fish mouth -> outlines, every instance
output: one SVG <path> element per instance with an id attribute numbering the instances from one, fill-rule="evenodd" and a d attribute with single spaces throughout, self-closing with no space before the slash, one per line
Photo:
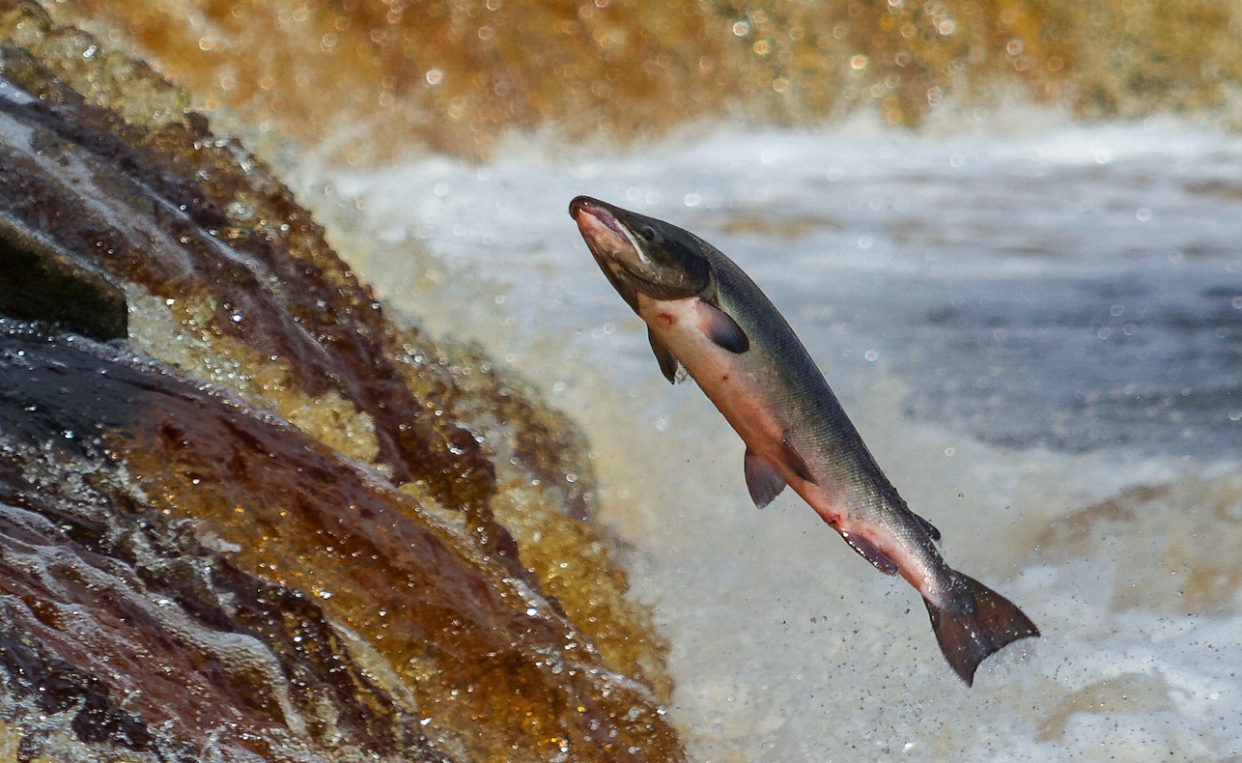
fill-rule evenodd
<path id="1" fill-rule="evenodd" d="M 645 264 L 650 262 L 643 250 L 637 244 L 630 233 L 606 207 L 603 203 L 586 196 L 578 196 L 572 200 L 569 206 L 569 213 L 577 224 L 581 234 L 591 250 L 598 257 L 603 257 L 625 264 Z"/>

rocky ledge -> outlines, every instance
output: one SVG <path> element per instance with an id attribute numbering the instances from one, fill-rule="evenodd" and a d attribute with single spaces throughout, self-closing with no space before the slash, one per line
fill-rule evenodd
<path id="1" fill-rule="evenodd" d="M 525 385 L 472 347 L 446 344 L 394 321 L 324 240 L 323 231 L 265 165 L 232 139 L 215 136 L 185 96 L 142 63 L 112 52 L 80 30 L 54 26 L 34 3 L 0 0 L 0 600 L 0 754 L 5 760 L 144 761 L 200 760 L 633 761 L 682 760 L 681 743 L 661 708 L 671 695 L 660 642 L 642 609 L 625 600 L 626 581 L 593 521 L 593 479 L 582 436 Z"/>

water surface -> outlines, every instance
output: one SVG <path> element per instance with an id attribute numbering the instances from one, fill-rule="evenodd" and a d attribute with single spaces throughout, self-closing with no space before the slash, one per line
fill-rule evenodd
<path id="1" fill-rule="evenodd" d="M 632 546 L 637 596 L 653 604 L 673 647 L 678 719 L 700 760 L 1081 760 L 1224 759 L 1240 754 L 1242 632 L 1235 558 L 1223 544 L 1242 536 L 1242 255 L 1236 246 L 1242 199 L 1242 140 L 1173 121 L 1070 126 L 1036 113 L 1022 130 L 991 127 L 934 138 L 860 127 L 824 132 L 724 133 L 616 157 L 555 160 L 538 150 L 515 149 L 480 167 L 437 158 L 375 173 L 334 175 L 334 192 L 358 203 L 362 225 L 392 245 L 355 263 L 385 298 L 428 318 L 434 329 L 475 336 L 544 385 L 550 396 L 586 423 L 606 489 L 605 518 Z M 581 192 L 675 222 L 709 239 L 747 270 L 788 317 L 842 399 L 879 461 L 914 509 L 942 528 L 949 562 L 1007 593 L 1039 623 L 1045 635 L 986 662 L 972 691 L 961 686 L 941 661 L 919 600 L 904 583 L 878 576 L 791 494 L 761 513 L 748 503 L 741 473 L 742 444 L 692 384 L 670 388 L 660 377 L 642 326 L 600 275 L 565 208 Z M 429 259 L 410 254 L 413 240 L 432 253 Z"/>

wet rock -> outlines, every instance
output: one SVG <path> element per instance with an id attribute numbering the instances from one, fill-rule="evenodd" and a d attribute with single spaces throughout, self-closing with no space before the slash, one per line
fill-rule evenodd
<path id="1" fill-rule="evenodd" d="M 235 141 L 215 136 L 181 91 L 78 30 L 53 26 L 37 5 L 0 0 L 0 196 L 6 257 L 19 256 L 26 269 L 0 268 L 0 308 L 12 318 L 0 320 L 0 684 L 0 706 L 25 757 L 104 761 L 118 748 L 139 760 L 197 759 L 211 750 L 230 760 L 681 760 L 680 742 L 660 709 L 671 693 L 658 640 L 643 610 L 624 600 L 626 581 L 591 518 L 595 490 L 585 444 L 574 426 L 475 348 L 439 343 L 418 330 L 399 327 L 324 240 L 323 231 L 268 169 Z M 49 273 L 38 290 L 21 273 Z"/>
<path id="2" fill-rule="evenodd" d="M 127 337 L 127 306 L 122 291 L 97 272 L 85 268 L 73 258 L 48 246 L 30 231 L 12 223 L 0 211 L 0 260 L 6 272 L 5 278 L 0 278 L 0 314 L 43 321 L 102 340 Z"/>

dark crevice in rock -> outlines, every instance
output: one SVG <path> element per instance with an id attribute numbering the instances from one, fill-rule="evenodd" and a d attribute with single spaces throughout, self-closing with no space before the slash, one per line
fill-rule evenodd
<path id="1" fill-rule="evenodd" d="M 11 220 L 0 210 L 0 270 L 5 274 L 0 279 L 0 314 L 22 319 L 44 321 L 101 340 L 127 337 L 127 305 L 122 291 L 97 272 L 86 268 L 73 258 L 49 245 L 36 234 Z"/>

